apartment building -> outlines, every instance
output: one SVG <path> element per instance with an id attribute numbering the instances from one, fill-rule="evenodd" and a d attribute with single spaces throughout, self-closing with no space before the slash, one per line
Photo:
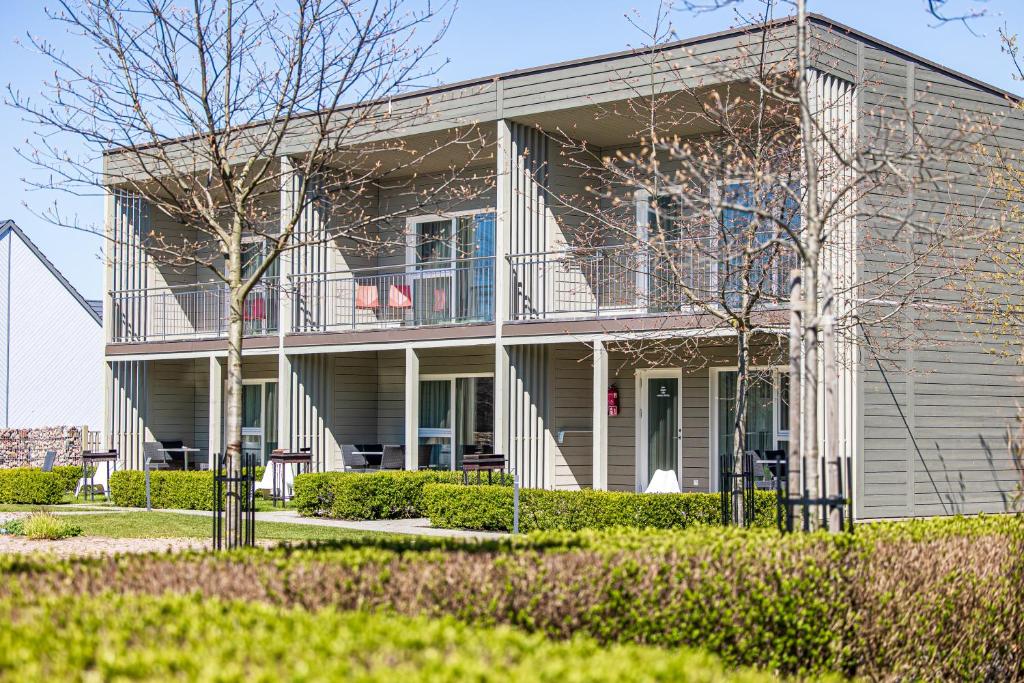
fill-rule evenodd
<path id="1" fill-rule="evenodd" d="M 640 144 L 634 124 L 612 113 L 638 96 L 637 74 L 649 77 L 651 55 L 629 51 L 495 75 L 403 96 L 433 112 L 392 135 L 436 139 L 475 126 L 484 151 L 467 170 L 473 191 L 437 211 L 403 211 L 411 185 L 431 182 L 422 168 L 415 179 L 386 179 L 370 200 L 371 210 L 393 217 L 378 227 L 400 246 L 378 254 L 355 253 L 329 241 L 298 247 L 273 266 L 247 301 L 245 315 L 243 448 L 265 455 L 275 448 L 310 448 L 317 470 L 343 469 L 342 447 L 349 444 L 405 445 L 406 468 L 458 469 L 466 453 L 504 453 L 526 487 L 644 490 L 655 470 L 672 470 L 682 491 L 715 491 L 719 484 L 719 455 L 731 449 L 730 411 L 735 410 L 736 358 L 734 339 L 693 312 L 651 294 L 651 268 L 615 268 L 617 250 L 638 254 L 636 245 L 583 245 L 577 229 L 587 218 L 585 210 L 559 198 L 592 195 L 589 180 L 566 150 L 568 135 L 611 156 Z M 1024 393 L 1016 366 L 991 354 L 986 335 L 956 336 L 954 319 L 942 347 L 910 348 L 883 364 L 858 346 L 841 372 L 837 446 L 850 464 L 856 516 L 865 519 L 1007 510 L 1019 480 L 1006 444 L 1007 428 Z M 130 467 L 141 467 L 144 442 L 177 440 L 211 454 L 223 451 L 226 308 L 225 289 L 199 270 L 163 268 L 147 256 L 144 234 L 190 230 L 170 223 L 134 194 L 111 184 L 106 226 L 116 247 L 108 257 L 106 308 L 107 437 Z M 870 138 L 871 112 L 899 109 L 961 119 L 1000 115 L 1000 142 L 1019 152 L 1024 124 L 1004 92 L 817 15 L 810 20 L 826 49 L 814 60 L 814 79 L 833 99 L 832 115 L 850 123 L 858 139 Z M 792 261 L 778 260 L 760 312 L 754 361 L 762 370 L 748 422 L 750 448 L 784 451 L 789 443 L 788 373 L 778 352 L 788 344 L 787 280 Z M 712 91 L 744 78 L 729 64 L 757 38 L 738 29 L 657 47 L 658 63 Z M 857 240 L 862 226 L 851 222 L 844 268 L 857 272 L 885 267 L 886 255 Z M 651 197 L 638 193 L 623 200 L 641 236 L 648 227 Z M 980 196 L 985 177 L 957 184 L 954 195 Z M 684 277 L 713 280 L 716 264 L 702 261 Z M 676 132 L 683 138 L 714 134 L 682 119 Z M 324 229 L 312 211 L 301 230 Z M 263 246 L 254 240 L 247 247 L 256 261 Z M 674 86 L 667 76 L 658 85 L 663 93 Z M 293 201 L 286 186 L 278 201 Z"/>

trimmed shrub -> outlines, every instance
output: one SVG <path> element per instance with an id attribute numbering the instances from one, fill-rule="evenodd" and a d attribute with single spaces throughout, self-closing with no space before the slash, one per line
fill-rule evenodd
<path id="1" fill-rule="evenodd" d="M 1018 518 L 869 526 L 855 535 L 797 534 L 783 536 L 774 531 L 697 527 L 682 531 L 630 530 L 550 532 L 472 543 L 443 539 L 380 537 L 306 547 L 212 555 L 142 556 L 66 561 L 0 557 L 0 605 L 4 595 L 95 594 L 115 586 L 127 593 L 199 593 L 206 598 L 231 598 L 318 610 L 324 608 L 396 611 L 408 615 L 452 615 L 482 627 L 504 624 L 566 640 L 585 635 L 606 644 L 637 643 L 673 648 L 687 646 L 708 649 L 732 664 L 754 665 L 788 674 L 832 672 L 872 680 L 1021 680 L 1024 676 L 1024 590 L 1024 531 Z"/>
<path id="2" fill-rule="evenodd" d="M 716 493 L 647 494 L 586 490 L 570 491 L 560 490 L 522 489 L 520 493 L 520 531 L 601 529 L 619 526 L 667 529 L 720 524 L 721 516 L 720 496 Z M 480 485 L 466 486 L 431 484 L 424 491 L 424 507 L 432 525 L 438 527 L 498 531 L 511 531 L 513 522 L 513 492 L 509 487 Z M 755 527 L 775 527 L 776 499 L 774 492 L 755 491 Z"/>
<path id="3" fill-rule="evenodd" d="M 55 540 L 82 535 L 82 528 L 66 520 L 49 513 L 42 512 L 32 514 L 23 520 L 19 533 L 35 540 Z"/>
<path id="4" fill-rule="evenodd" d="M 70 494 L 74 493 L 76 487 L 78 482 L 82 476 L 82 467 L 78 465 L 64 465 L 62 466 L 53 466 L 52 471 L 60 476 L 64 482 L 65 491 Z"/>
<path id="5" fill-rule="evenodd" d="M 164 509 L 213 510 L 213 480 L 212 473 L 208 471 L 171 471 L 158 470 L 150 472 L 151 507 Z M 115 505 L 126 507 L 146 507 L 145 472 L 137 470 L 122 470 L 113 473 L 110 478 L 111 500 Z"/>
<path id="6" fill-rule="evenodd" d="M 605 646 L 584 638 L 562 643 L 504 628 L 479 629 L 445 618 L 433 620 L 330 610 L 312 612 L 239 602 L 207 601 L 178 596 L 145 598 L 109 594 L 81 600 L 55 599 L 8 601 L 0 605 L 2 642 L 18 644 L 0 649 L 0 668 L 8 680 L 185 680 L 254 681 L 293 680 L 430 683 L 547 681 L 553 683 L 583 680 L 599 682 L 682 681 L 754 682 L 775 680 L 768 674 L 749 670 L 728 670 L 715 656 L 683 649 L 671 652 L 635 645 Z M 74 646 L 55 647 L 59 642 Z"/>
<path id="7" fill-rule="evenodd" d="M 150 487 L 152 508 L 163 509 L 213 510 L 213 477 L 211 471 L 152 470 L 150 474 Z M 113 473 L 110 480 L 111 500 L 115 505 L 126 507 L 146 507 L 145 472 L 138 470 L 122 470 Z M 258 466 L 255 475 L 257 483 L 262 479 L 265 467 Z"/>
<path id="8" fill-rule="evenodd" d="M 52 472 L 43 472 L 37 468 L 15 468 L 0 471 L 0 503 L 7 504 L 32 504 L 47 505 L 58 504 L 62 502 L 66 492 L 65 480 L 60 473 Z"/>
<path id="9" fill-rule="evenodd" d="M 357 520 L 414 518 L 426 516 L 423 504 L 423 490 L 425 485 L 443 482 L 453 483 L 462 481 L 462 472 L 434 471 L 385 471 L 366 473 L 344 472 L 330 472 L 303 474 L 296 477 L 294 504 L 301 515 Z"/>

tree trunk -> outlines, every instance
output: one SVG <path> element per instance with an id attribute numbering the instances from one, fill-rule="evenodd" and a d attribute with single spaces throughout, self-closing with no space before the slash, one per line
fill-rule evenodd
<path id="1" fill-rule="evenodd" d="M 801 121 L 801 141 L 806 186 L 802 209 L 804 259 L 802 285 L 803 300 L 802 325 L 803 350 L 801 404 L 803 432 L 801 442 L 803 454 L 804 489 L 812 497 L 820 497 L 818 407 L 819 356 L 819 297 L 820 251 L 824 228 L 819 205 L 819 171 L 816 150 L 820 143 L 814 127 L 808 74 L 810 68 L 806 0 L 797 0 L 797 64 L 796 85 L 798 89 Z M 811 528 L 817 528 L 819 515 L 812 509 L 808 523 Z"/>
<path id="2" fill-rule="evenodd" d="M 803 309 L 801 276 L 798 270 L 791 272 L 790 291 L 789 369 L 790 381 L 789 408 L 789 428 L 790 437 L 787 458 L 787 494 L 791 500 L 799 498 L 802 494 L 802 440 L 801 412 L 802 406 L 802 315 Z M 796 510 L 787 507 L 786 514 L 795 516 Z M 788 518 L 782 521 L 788 525 Z"/>
<path id="3" fill-rule="evenodd" d="M 835 355 L 835 344 L 834 325 L 832 311 L 833 297 L 831 285 L 826 280 L 823 340 L 823 359 L 825 418 L 825 436 L 826 492 L 829 497 L 837 497 L 843 493 L 840 489 L 840 459 L 837 436 L 838 426 L 837 403 L 838 399 L 837 388 L 837 369 Z M 828 523 L 828 530 L 833 533 L 841 532 L 840 510 L 836 505 L 829 508 Z"/>
<path id="4" fill-rule="evenodd" d="M 242 430 L 242 350 L 244 331 L 243 315 L 244 295 L 242 291 L 241 272 L 242 232 L 240 222 L 233 231 L 231 247 L 228 256 L 228 289 L 229 303 L 228 350 L 226 384 L 225 441 L 226 446 L 225 459 L 227 474 L 236 481 L 241 475 Z M 241 501 L 241 491 L 238 482 L 225 486 L 226 498 L 224 509 L 226 547 L 233 548 L 240 544 L 242 535 L 237 523 L 241 517 L 237 508 Z"/>
<path id="5" fill-rule="evenodd" d="M 820 459 L 818 419 L 819 358 L 818 309 L 818 270 L 814 265 L 808 264 L 804 275 L 803 348 L 802 424 L 803 429 L 802 448 L 805 493 L 813 498 L 821 496 L 819 457 Z M 810 510 L 808 524 L 811 529 L 817 528 L 820 520 L 820 513 L 812 506 Z M 817 249 L 812 249 L 809 261 L 817 262 Z"/>
<path id="6" fill-rule="evenodd" d="M 733 476 L 732 480 L 733 522 L 738 526 L 744 525 L 745 516 L 745 502 L 743 496 L 743 456 L 746 449 L 746 433 L 747 399 L 749 376 L 749 334 L 741 325 L 737 331 L 737 381 L 735 419 L 733 425 Z"/>

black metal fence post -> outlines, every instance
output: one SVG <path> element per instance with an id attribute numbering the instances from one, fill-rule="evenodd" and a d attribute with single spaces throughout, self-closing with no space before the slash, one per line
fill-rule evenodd
<path id="1" fill-rule="evenodd" d="M 220 454 L 216 454 L 214 460 L 215 465 L 213 488 L 213 527 L 212 532 L 214 549 L 219 550 L 225 548 L 250 547 L 255 545 L 255 475 L 257 459 L 254 454 L 241 454 L 240 475 L 234 478 L 225 470 L 226 458 Z M 225 536 L 224 524 L 229 513 L 232 517 L 233 525 L 230 537 Z"/>

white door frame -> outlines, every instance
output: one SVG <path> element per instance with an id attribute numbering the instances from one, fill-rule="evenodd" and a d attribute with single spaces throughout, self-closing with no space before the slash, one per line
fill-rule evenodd
<path id="1" fill-rule="evenodd" d="M 635 434 L 635 489 L 642 492 L 649 480 L 648 464 L 649 444 L 648 431 L 649 425 L 648 380 L 652 378 L 673 378 L 677 380 L 677 480 L 682 489 L 683 435 L 683 373 L 681 368 L 645 368 L 636 370 L 635 375 L 637 415 Z"/>
<path id="2" fill-rule="evenodd" d="M 708 438 L 709 448 L 709 478 L 710 492 L 719 491 L 720 476 L 718 462 L 718 397 L 719 373 L 727 371 L 737 371 L 739 366 L 733 365 L 714 367 L 709 369 L 709 430 Z M 780 376 L 788 372 L 788 366 L 780 365 L 758 365 L 749 367 L 749 371 L 770 371 L 772 376 L 773 438 L 773 447 L 778 448 L 778 442 L 790 439 L 788 431 L 781 431 L 779 418 L 781 414 L 780 393 Z"/>
<path id="3" fill-rule="evenodd" d="M 277 379 L 244 379 L 242 383 L 245 386 L 249 386 L 260 385 L 260 425 L 258 428 L 242 426 L 241 431 L 243 438 L 243 444 L 245 436 L 259 436 L 260 441 L 259 446 L 260 459 L 263 459 L 266 446 L 266 421 L 267 417 L 266 406 L 266 383 L 276 383 Z"/>

